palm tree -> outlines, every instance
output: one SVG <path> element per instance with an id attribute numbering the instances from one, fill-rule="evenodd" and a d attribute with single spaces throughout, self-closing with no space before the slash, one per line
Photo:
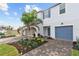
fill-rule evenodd
<path id="1" fill-rule="evenodd" d="M 27 28 L 27 33 L 31 34 L 30 31 L 31 31 L 31 27 L 35 26 L 36 28 L 37 26 L 37 24 L 42 23 L 42 20 L 38 19 L 37 16 L 37 11 L 36 10 L 32 10 L 32 11 L 28 13 L 24 12 L 22 15 L 21 20 L 25 25 Z M 29 38 L 28 36 L 27 38 Z M 26 35 L 27 35 L 27 34 L 26 33 Z"/>

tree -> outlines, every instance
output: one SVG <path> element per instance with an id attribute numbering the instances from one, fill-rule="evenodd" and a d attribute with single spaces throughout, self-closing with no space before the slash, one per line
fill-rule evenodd
<path id="1" fill-rule="evenodd" d="M 8 30 L 12 30 L 14 29 L 10 26 L 6 26 L 6 29 Z"/>
<path id="2" fill-rule="evenodd" d="M 42 20 L 38 18 L 37 17 L 37 11 L 36 10 L 32 10 L 32 11 L 28 13 L 24 12 L 22 15 L 21 20 L 25 25 L 27 28 L 27 32 L 30 33 L 31 27 L 32 26 L 38 27 L 37 26 L 37 24 L 42 23 Z"/>

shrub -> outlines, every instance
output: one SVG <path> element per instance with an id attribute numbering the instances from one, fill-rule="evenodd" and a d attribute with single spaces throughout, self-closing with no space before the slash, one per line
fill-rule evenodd
<path id="1" fill-rule="evenodd" d="M 33 40 L 27 40 L 27 42 L 25 42 L 25 45 L 29 48 L 36 48 L 38 45 L 38 43 Z"/>
<path id="2" fill-rule="evenodd" d="M 23 39 L 22 39 L 17 42 L 21 44 L 23 43 Z"/>
<path id="3" fill-rule="evenodd" d="M 38 45 L 38 43 L 34 41 L 32 41 L 31 46 L 32 48 L 36 48 Z"/>
<path id="4" fill-rule="evenodd" d="M 24 46 L 28 46 L 27 45 L 28 40 L 26 39 L 22 39 L 19 41 L 17 42 Z"/>
<path id="5" fill-rule="evenodd" d="M 79 44 L 76 44 L 76 49 L 79 50 Z"/>
<path id="6" fill-rule="evenodd" d="M 29 39 L 26 43 L 26 46 L 29 47 L 32 45 L 31 39 L 30 41 Z"/>
<path id="7" fill-rule="evenodd" d="M 79 50 L 79 40 L 78 38 L 77 43 L 74 48 L 78 50 Z"/>
<path id="8" fill-rule="evenodd" d="M 0 32 L 0 35 L 5 35 L 5 34 Z"/>
<path id="9" fill-rule="evenodd" d="M 27 47 L 28 48 L 35 48 L 43 43 L 44 43 L 45 40 L 43 38 L 39 37 L 33 39 L 32 40 L 24 39 L 23 39 L 18 42 L 22 45 Z"/>
<path id="10" fill-rule="evenodd" d="M 38 37 L 34 39 L 36 40 L 34 41 L 38 42 L 39 45 L 45 41 L 44 38 Z"/>
<path id="11" fill-rule="evenodd" d="M 29 48 L 33 48 L 31 47 L 32 43 L 31 40 L 25 39 L 20 39 L 22 40 L 18 41 L 21 45 L 26 47 Z"/>

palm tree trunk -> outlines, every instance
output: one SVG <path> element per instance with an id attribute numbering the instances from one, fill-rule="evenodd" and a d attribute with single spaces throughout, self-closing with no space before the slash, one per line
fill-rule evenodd
<path id="1" fill-rule="evenodd" d="M 30 30 L 31 32 L 30 26 L 27 26 L 26 37 L 27 39 L 31 39 L 31 35 L 30 37 L 31 33 Z"/>

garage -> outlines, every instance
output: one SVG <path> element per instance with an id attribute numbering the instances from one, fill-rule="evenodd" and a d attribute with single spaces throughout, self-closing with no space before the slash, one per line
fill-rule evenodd
<path id="1" fill-rule="evenodd" d="M 73 26 L 56 26 L 55 29 L 55 38 L 59 39 L 68 40 L 73 40 Z"/>

